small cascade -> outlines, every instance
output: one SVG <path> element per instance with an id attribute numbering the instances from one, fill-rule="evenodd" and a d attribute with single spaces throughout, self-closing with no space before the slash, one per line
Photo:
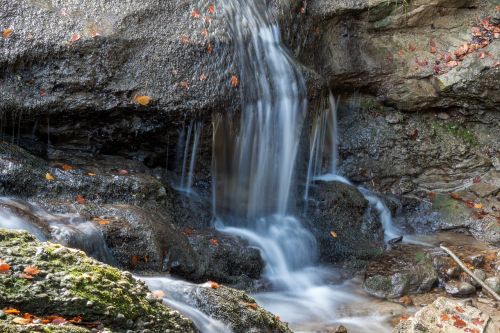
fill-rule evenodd
<path id="1" fill-rule="evenodd" d="M 163 298 L 163 302 L 192 320 L 197 328 L 203 333 L 233 333 L 232 329 L 221 322 L 210 317 L 201 311 L 197 309 L 194 303 L 193 297 L 190 296 L 191 292 L 195 292 L 199 288 L 210 288 L 210 285 L 197 285 L 190 283 L 165 277 L 136 277 L 145 282 L 150 289 L 151 290 L 162 290 L 168 297 Z"/>
<path id="2" fill-rule="evenodd" d="M 190 194 L 192 193 L 192 188 L 196 163 L 198 149 L 200 142 L 202 127 L 202 121 L 191 121 L 189 125 L 183 129 L 179 136 L 179 139 L 177 147 L 177 159 L 181 167 L 181 173 L 180 180 L 177 186 L 177 190 Z"/>
<path id="3" fill-rule="evenodd" d="M 8 198 L 0 198 L 0 228 L 16 230 L 24 230 L 32 234 L 41 241 L 52 241 L 68 247 L 75 248 L 85 251 L 88 255 L 109 264 L 115 264 L 115 261 L 111 253 L 106 244 L 102 234 L 92 222 L 84 220 L 80 216 L 73 214 L 50 214 L 39 207 L 25 202 Z"/>
<path id="4" fill-rule="evenodd" d="M 315 177 L 326 174 L 337 175 L 338 143 L 337 116 L 337 105 L 331 92 L 328 98 L 328 104 L 320 108 L 319 112 L 312 121 L 312 126 L 310 138 L 310 151 L 307 172 L 304 200 L 307 206 L 309 198 L 309 192 L 310 186 Z M 327 150 L 328 154 L 324 151 Z"/>

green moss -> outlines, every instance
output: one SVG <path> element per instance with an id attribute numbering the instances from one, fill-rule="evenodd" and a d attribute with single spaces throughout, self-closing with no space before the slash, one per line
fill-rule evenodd
<path id="1" fill-rule="evenodd" d="M 454 122 L 451 121 L 447 122 L 435 122 L 432 126 L 432 130 L 433 128 L 435 134 L 439 136 L 441 134 L 446 134 L 451 135 L 456 138 L 463 141 L 463 142 L 474 146 L 478 145 L 478 140 L 476 136 L 470 131 L 463 126 Z"/>
<path id="2" fill-rule="evenodd" d="M 392 282 L 390 278 L 378 275 L 376 275 L 366 279 L 364 283 L 365 288 L 372 290 L 382 291 L 387 293 L 391 291 L 393 287 Z"/>

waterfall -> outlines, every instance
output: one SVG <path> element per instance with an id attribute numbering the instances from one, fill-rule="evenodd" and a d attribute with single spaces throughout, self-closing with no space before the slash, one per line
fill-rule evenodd
<path id="1" fill-rule="evenodd" d="M 181 174 L 179 183 L 177 187 L 178 190 L 189 194 L 192 192 L 192 188 L 198 150 L 202 128 L 202 121 L 191 121 L 187 128 L 183 128 L 182 132 L 180 133 L 177 148 L 178 157 L 177 155 L 178 162 L 182 160 L 181 167 Z"/>

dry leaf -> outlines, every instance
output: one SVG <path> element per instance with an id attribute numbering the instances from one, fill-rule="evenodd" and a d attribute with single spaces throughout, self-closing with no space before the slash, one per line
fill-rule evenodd
<path id="1" fill-rule="evenodd" d="M 5 273 L 9 271 L 11 266 L 6 263 L 1 259 L 0 260 L 0 273 Z"/>
<path id="2" fill-rule="evenodd" d="M 215 6 L 214 4 L 210 4 L 207 11 L 210 14 L 215 14 L 216 10 L 215 11 Z"/>
<path id="3" fill-rule="evenodd" d="M 87 172 L 87 175 L 93 177 L 97 175 L 94 173 L 89 172 L 88 174 Z"/>
<path id="4" fill-rule="evenodd" d="M 28 266 L 24 269 L 24 273 L 34 276 L 38 275 L 41 271 L 35 266 Z"/>
<path id="5" fill-rule="evenodd" d="M 124 175 L 122 176 L 126 175 L 129 175 L 129 171 L 127 170 L 121 169 L 116 172 L 120 175 Z"/>
<path id="6" fill-rule="evenodd" d="M 4 39 L 5 37 L 5 39 L 10 37 L 13 32 L 13 29 L 9 28 L 7 28 L 3 30 L 2 35 Z"/>
<path id="7" fill-rule="evenodd" d="M 474 208 L 477 209 L 482 209 L 483 207 L 484 206 L 480 203 L 476 203 L 478 204 L 474 204 Z"/>
<path id="8" fill-rule="evenodd" d="M 147 106 L 150 103 L 151 99 L 149 96 L 143 95 L 135 95 L 133 99 L 136 103 L 143 106 Z"/>
<path id="9" fill-rule="evenodd" d="M 233 75 L 231 78 L 230 83 L 231 81 L 231 86 L 235 88 L 238 87 L 239 84 L 239 80 L 237 76 Z"/>
<path id="10" fill-rule="evenodd" d="M 80 204 L 84 204 L 86 201 L 86 200 L 82 195 L 78 195 L 75 197 L 75 201 Z"/>
<path id="11" fill-rule="evenodd" d="M 62 167 L 63 170 L 66 171 L 70 171 L 74 169 L 73 167 L 67 164 L 64 164 Z"/>
<path id="12" fill-rule="evenodd" d="M 32 320 L 19 317 L 17 317 L 12 320 L 13 323 L 22 325 L 26 325 L 30 323 L 32 322 L 30 321 Z"/>
<path id="13" fill-rule="evenodd" d="M 166 294 L 164 291 L 160 290 L 154 290 L 156 291 L 152 291 L 152 293 L 153 297 L 157 299 L 161 299 L 165 298 Z"/>
<path id="14" fill-rule="evenodd" d="M 20 313 L 20 311 L 16 309 L 12 308 L 7 308 L 2 311 L 6 314 L 13 315 L 19 315 Z"/>
<path id="15" fill-rule="evenodd" d="M 80 35 L 76 33 L 77 34 L 73 34 L 70 39 L 69 38 L 68 44 L 71 44 L 79 40 L 80 39 Z"/>
<path id="16" fill-rule="evenodd" d="M 195 9 L 194 8 L 191 14 L 192 17 L 196 19 L 199 19 L 201 16 L 201 12 L 200 14 L 199 10 Z"/>
<path id="17" fill-rule="evenodd" d="M 245 303 L 246 307 L 251 308 L 249 309 L 257 310 L 258 308 L 258 307 L 257 303 Z"/>
<path id="18" fill-rule="evenodd" d="M 214 246 L 218 246 L 219 245 L 219 241 L 216 239 L 210 239 L 210 244 Z"/>
<path id="19" fill-rule="evenodd" d="M 330 234 L 333 238 L 337 238 L 338 236 L 336 232 L 335 231 L 331 231 Z"/>
<path id="20" fill-rule="evenodd" d="M 206 75 L 202 73 L 203 74 L 201 74 L 199 79 L 201 80 L 199 81 L 206 81 L 208 79 L 207 75 Z"/>
<path id="21" fill-rule="evenodd" d="M 209 281 L 210 287 L 210 288 L 214 289 L 218 289 L 220 287 L 219 284 L 213 281 Z"/>
<path id="22" fill-rule="evenodd" d="M 213 47 L 211 43 L 209 43 L 207 47 L 207 51 L 209 55 L 210 54 L 213 52 Z"/>
<path id="23" fill-rule="evenodd" d="M 46 173 L 45 175 L 45 179 L 48 181 L 53 181 L 55 179 L 53 175 L 49 173 Z"/>

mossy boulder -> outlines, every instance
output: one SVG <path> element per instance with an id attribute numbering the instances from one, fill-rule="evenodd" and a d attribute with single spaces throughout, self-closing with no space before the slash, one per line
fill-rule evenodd
<path id="1" fill-rule="evenodd" d="M 83 252 L 50 243 L 42 243 L 26 232 L 16 232 L 0 229 L 0 256 L 11 268 L 0 276 L 0 308 L 12 307 L 37 316 L 54 315 L 65 317 L 81 316 L 85 322 L 97 321 L 112 331 L 120 332 L 130 330 L 134 332 L 148 329 L 154 332 L 195 332 L 192 322 L 173 310 L 168 308 L 155 299 L 148 296 L 149 291 L 143 283 L 134 279 L 130 273 L 125 273 L 87 257 Z M 23 278 L 21 274 L 27 266 L 34 266 L 41 271 L 30 279 Z M 0 327 L 7 325 L 5 321 L 0 320 Z M 67 332 L 79 332 L 76 328 Z"/>

